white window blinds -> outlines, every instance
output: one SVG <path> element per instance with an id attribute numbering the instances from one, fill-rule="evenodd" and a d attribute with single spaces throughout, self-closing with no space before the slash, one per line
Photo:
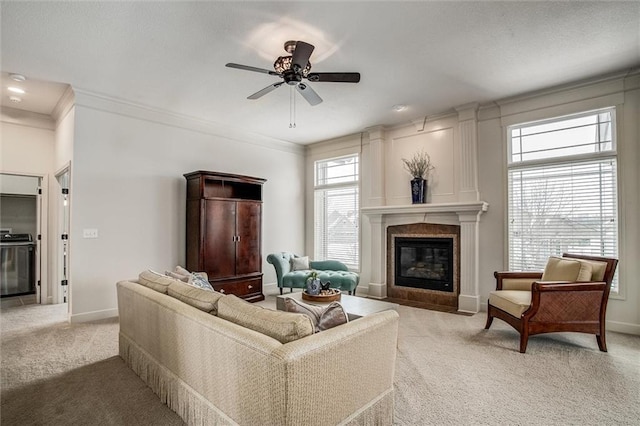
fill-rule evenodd
<path id="1" fill-rule="evenodd" d="M 560 255 L 565 252 L 598 256 L 617 257 L 618 234 L 617 187 L 617 162 L 615 150 L 614 109 L 607 109 L 570 117 L 510 127 L 510 162 L 508 172 L 508 208 L 509 270 L 542 270 L 550 255 Z M 612 285 L 612 291 L 618 291 L 617 277 Z"/>
<path id="2" fill-rule="evenodd" d="M 314 214 L 315 224 L 314 231 L 315 249 L 314 258 L 318 260 L 338 260 L 344 263 L 350 268 L 357 270 L 359 265 L 359 159 L 358 155 L 319 161 L 315 162 L 315 192 Z"/>

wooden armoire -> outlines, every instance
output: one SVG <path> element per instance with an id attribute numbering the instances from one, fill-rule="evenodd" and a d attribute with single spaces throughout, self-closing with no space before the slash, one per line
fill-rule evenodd
<path id="1" fill-rule="evenodd" d="M 215 290 L 227 294 L 233 294 L 252 302 L 264 300 L 262 289 L 261 223 L 262 213 L 262 187 L 266 179 L 206 171 L 196 171 L 184 175 L 187 181 L 186 222 L 186 268 L 191 271 L 204 271 Z"/>

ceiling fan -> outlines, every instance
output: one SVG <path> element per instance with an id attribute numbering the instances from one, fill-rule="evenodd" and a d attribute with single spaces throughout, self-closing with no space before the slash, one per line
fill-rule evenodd
<path id="1" fill-rule="evenodd" d="M 355 72 L 339 73 L 334 72 L 330 73 L 310 73 L 311 65 L 309 59 L 314 49 L 314 46 L 303 41 L 287 41 L 284 45 L 285 50 L 290 56 L 279 56 L 274 63 L 274 71 L 255 67 L 232 63 L 226 63 L 227 67 L 256 72 L 264 73 L 282 78 L 284 80 L 270 85 L 259 91 L 247 97 L 247 99 L 255 100 L 274 90 L 285 83 L 295 87 L 300 94 L 313 106 L 322 102 L 322 98 L 306 83 L 301 80 L 306 79 L 312 82 L 325 82 L 358 83 L 360 80 L 360 74 Z"/>

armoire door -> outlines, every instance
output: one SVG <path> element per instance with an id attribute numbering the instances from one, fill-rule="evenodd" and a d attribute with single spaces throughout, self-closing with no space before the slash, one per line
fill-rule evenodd
<path id="1" fill-rule="evenodd" d="M 236 275 L 236 234 L 235 230 L 236 218 L 236 205 L 235 201 L 214 200 L 204 200 L 204 224 L 203 259 L 204 269 L 210 279 L 229 277 Z"/>
<path id="2" fill-rule="evenodd" d="M 260 240 L 261 242 L 261 210 L 262 204 L 258 202 L 244 201 L 238 201 L 237 206 L 236 229 L 237 236 L 236 257 L 236 271 L 237 275 L 243 275 L 260 272 L 262 265 Z"/>

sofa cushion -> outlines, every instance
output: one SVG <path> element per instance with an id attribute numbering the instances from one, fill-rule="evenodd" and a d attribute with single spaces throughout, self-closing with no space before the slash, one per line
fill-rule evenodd
<path id="1" fill-rule="evenodd" d="M 591 274 L 592 268 L 590 264 L 576 260 L 567 258 L 563 258 L 551 256 L 548 261 L 541 279 L 541 281 L 567 281 L 571 282 L 580 281 L 589 281 L 591 278 Z"/>
<path id="2" fill-rule="evenodd" d="M 333 302 L 326 306 L 320 306 L 307 304 L 288 297 L 284 299 L 285 311 L 290 312 L 301 313 L 307 315 L 312 321 L 316 332 L 323 331 L 328 329 L 348 322 L 348 317 L 342 305 L 338 302 Z"/>
<path id="3" fill-rule="evenodd" d="M 269 336 L 283 343 L 287 343 L 310 335 L 314 333 L 314 327 L 312 321 L 307 315 L 281 311 L 276 311 L 268 309 L 252 304 L 233 295 L 227 295 L 218 300 L 218 317 Z"/>
<path id="4" fill-rule="evenodd" d="M 146 270 L 139 274 L 138 283 L 161 293 L 167 294 L 168 288 L 169 285 L 174 282 L 178 282 L 180 281 L 152 270 Z"/>
<path id="5" fill-rule="evenodd" d="M 224 296 L 223 294 L 215 291 L 202 289 L 180 281 L 174 281 L 168 287 L 168 295 L 177 299 L 189 305 L 206 312 L 217 315 L 217 303 L 220 298 Z"/>
<path id="6" fill-rule="evenodd" d="M 501 290 L 499 291 L 492 291 L 489 295 L 489 305 L 496 307 L 504 311 L 517 318 L 520 318 L 523 313 L 528 309 L 531 304 L 531 291 L 509 290 Z"/>
<path id="7" fill-rule="evenodd" d="M 291 269 L 292 271 L 303 270 L 308 270 L 310 269 L 309 264 L 309 258 L 310 257 L 306 256 L 305 257 L 291 258 Z"/>

